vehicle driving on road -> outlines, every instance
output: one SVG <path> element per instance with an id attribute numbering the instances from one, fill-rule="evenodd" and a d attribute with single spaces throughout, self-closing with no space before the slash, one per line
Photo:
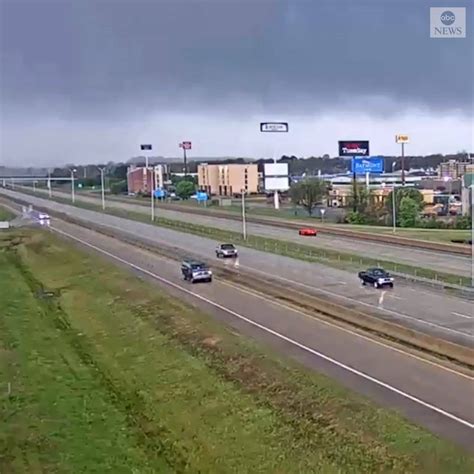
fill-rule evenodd
<path id="1" fill-rule="evenodd" d="M 299 231 L 299 235 L 302 236 L 317 236 L 317 230 L 313 228 L 301 228 Z"/>
<path id="2" fill-rule="evenodd" d="M 219 244 L 216 248 L 216 256 L 219 258 L 236 258 L 238 255 L 238 251 L 234 245 L 232 244 Z"/>
<path id="3" fill-rule="evenodd" d="M 370 268 L 365 271 L 359 272 L 358 276 L 361 281 L 363 285 L 370 284 L 377 288 L 385 286 L 394 287 L 394 278 L 390 276 L 390 274 L 384 270 L 380 268 Z"/>
<path id="4" fill-rule="evenodd" d="M 206 263 L 190 260 L 184 260 L 181 265 L 181 271 L 185 281 L 189 281 L 192 283 L 203 281 L 201 282 L 212 282 L 212 272 Z"/>

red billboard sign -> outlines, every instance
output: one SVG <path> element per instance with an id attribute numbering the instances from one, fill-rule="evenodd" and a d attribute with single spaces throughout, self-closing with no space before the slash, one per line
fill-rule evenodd
<path id="1" fill-rule="evenodd" d="M 190 150 L 192 147 L 192 145 L 191 141 L 183 141 L 183 142 L 179 144 L 179 148 L 180 147 L 186 150 Z"/>

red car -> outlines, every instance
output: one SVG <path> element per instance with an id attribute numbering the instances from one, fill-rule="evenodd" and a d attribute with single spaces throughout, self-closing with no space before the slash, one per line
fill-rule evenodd
<path id="1" fill-rule="evenodd" d="M 299 235 L 302 236 L 316 236 L 317 234 L 317 233 L 316 229 L 310 228 L 303 228 L 299 230 Z"/>

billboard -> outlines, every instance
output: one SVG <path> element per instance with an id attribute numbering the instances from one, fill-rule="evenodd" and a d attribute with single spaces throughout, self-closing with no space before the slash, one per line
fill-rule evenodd
<path id="1" fill-rule="evenodd" d="M 352 172 L 356 174 L 366 174 L 368 173 L 373 174 L 379 174 L 384 172 L 384 157 L 370 157 L 364 158 L 356 157 L 352 159 Z"/>
<path id="2" fill-rule="evenodd" d="M 398 134 L 400 135 L 395 135 L 395 140 L 397 144 L 402 144 L 409 143 L 409 137 L 408 135 L 404 135 Z"/>
<path id="3" fill-rule="evenodd" d="M 350 156 L 369 156 L 369 141 L 353 140 L 347 140 L 338 142 L 339 146 L 339 157 Z"/>
<path id="4" fill-rule="evenodd" d="M 289 131 L 289 127 L 287 122 L 262 122 L 264 123 L 260 123 L 260 131 L 263 132 L 287 132 Z"/>
<path id="5" fill-rule="evenodd" d="M 269 163 L 264 165 L 264 175 L 265 179 L 264 183 L 264 187 L 266 191 L 285 191 L 289 189 L 289 174 L 288 163 Z"/>
<path id="6" fill-rule="evenodd" d="M 265 191 L 287 191 L 289 188 L 289 177 L 287 176 L 280 176 L 278 177 L 266 177 L 265 180 L 264 185 Z"/>
<path id="7" fill-rule="evenodd" d="M 190 150 L 192 147 L 192 142 L 190 141 L 183 141 L 183 142 L 179 144 L 179 147 L 184 149 L 186 150 Z"/>
<path id="8" fill-rule="evenodd" d="M 152 145 L 150 144 L 142 144 L 141 143 L 140 148 L 143 151 L 147 151 L 148 149 L 148 151 L 152 150 Z"/>
<path id="9" fill-rule="evenodd" d="M 288 168 L 288 163 L 271 163 L 267 164 L 264 164 L 264 172 L 265 176 L 288 176 L 289 173 Z"/>

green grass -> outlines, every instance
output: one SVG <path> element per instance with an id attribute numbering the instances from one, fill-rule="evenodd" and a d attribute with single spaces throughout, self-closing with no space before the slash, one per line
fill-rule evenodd
<path id="1" fill-rule="evenodd" d="M 320 263 L 337 268 L 354 270 L 366 267 L 380 266 L 389 271 L 467 287 L 471 286 L 471 281 L 469 277 L 440 272 L 433 270 L 385 260 L 367 257 L 285 241 L 258 236 L 250 235 L 244 241 L 240 233 L 203 225 L 195 224 L 189 222 L 158 217 L 154 221 L 155 225 L 222 241 L 230 241 L 243 246 L 301 260 Z M 105 212 L 112 215 L 151 224 L 149 217 L 144 213 L 128 211 L 109 207 Z M 104 212 L 99 205 L 77 200 L 75 204 L 62 197 L 52 197 L 55 201 L 70 205 L 99 212 Z"/>
<path id="2" fill-rule="evenodd" d="M 205 315 L 96 257 L 88 256 L 45 233 L 24 231 L 20 236 L 2 234 L 0 245 L 0 367 L 1 377 L 0 472 L 17 473 L 54 472 L 160 472 L 322 473 L 387 472 L 412 473 L 439 472 L 471 473 L 474 468 L 474 460 L 463 451 L 345 389 L 325 377 L 310 372 L 295 363 L 281 358 L 219 325 Z M 6 383 L 10 382 L 12 391 L 8 397 Z"/>
<path id="3" fill-rule="evenodd" d="M 7 209 L 3 207 L 0 204 L 0 221 L 8 221 L 13 219 L 14 217 L 13 213 L 12 213 Z"/>

